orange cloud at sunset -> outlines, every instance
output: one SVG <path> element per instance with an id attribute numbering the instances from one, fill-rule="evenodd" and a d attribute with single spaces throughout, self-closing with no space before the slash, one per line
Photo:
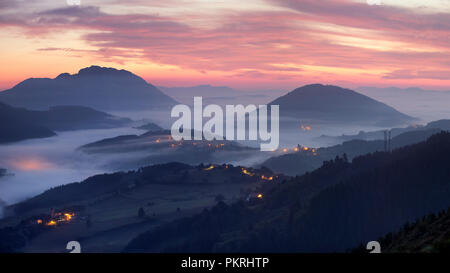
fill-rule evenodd
<path id="1" fill-rule="evenodd" d="M 450 89 L 450 43 L 448 37 L 450 33 L 450 10 L 438 1 L 429 1 L 425 8 L 415 4 L 408 5 L 400 1 L 385 1 L 379 6 L 368 5 L 365 1 L 335 0 L 324 1 L 314 0 L 250 0 L 244 4 L 238 1 L 186 1 L 182 0 L 156 1 L 82 1 L 81 6 L 69 6 L 63 1 L 42 1 L 39 6 L 32 1 L 7 1 L 0 5 L 0 28 L 2 64 L 0 68 L 0 88 L 5 89 L 29 77 L 54 77 L 63 72 L 75 73 L 81 68 L 94 64 L 130 70 L 156 85 L 178 86 L 211 83 L 247 89 L 290 89 L 305 83 L 317 82 L 355 87 L 361 85 L 390 86 L 415 86 L 438 89 Z"/>

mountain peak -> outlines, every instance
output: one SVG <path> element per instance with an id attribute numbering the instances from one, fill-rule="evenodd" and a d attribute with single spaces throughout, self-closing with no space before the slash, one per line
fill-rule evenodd
<path id="1" fill-rule="evenodd" d="M 294 100 L 301 100 L 305 102 L 314 99 L 314 102 L 320 106 L 326 104 L 346 104 L 349 102 L 359 100 L 357 101 L 368 103 L 376 103 L 376 101 L 368 97 L 349 89 L 347 89 L 337 86 L 332 85 L 314 84 L 310 84 L 297 88 L 276 100 L 286 100 L 286 102 L 292 101 L 290 102 L 301 103 Z"/>
<path id="2" fill-rule="evenodd" d="M 77 74 L 63 73 L 59 74 L 55 79 L 71 79 L 69 78 L 80 76 L 78 77 L 93 76 L 97 77 L 100 76 L 121 76 L 119 75 L 128 76 L 133 76 L 136 78 L 143 79 L 126 70 L 119 70 L 115 68 L 107 67 L 103 67 L 95 65 L 91 65 L 93 66 L 86 67 L 79 70 Z"/>
<path id="3" fill-rule="evenodd" d="M 62 73 L 55 78 L 56 79 L 66 79 L 71 77 L 72 76 L 68 73 Z"/>
<path id="4" fill-rule="evenodd" d="M 343 88 L 338 86 L 318 84 L 309 84 L 296 89 L 270 103 L 273 105 L 280 105 L 280 114 L 301 119 L 318 120 L 328 120 L 335 123 L 350 123 L 387 125 L 396 125 L 408 123 L 412 118 L 401 113 L 389 106 L 352 90 Z"/>
<path id="5" fill-rule="evenodd" d="M 155 87 L 147 82 L 142 78 L 126 70 L 120 70 L 112 68 L 94 65 L 80 69 L 76 74 L 63 73 L 59 75 L 54 79 L 45 78 L 39 79 L 28 79 L 20 83 L 11 89 L 1 92 L 0 97 L 0 101 L 16 106 L 31 109 L 47 109 L 52 106 L 65 105 L 76 105 L 85 106 L 104 111 L 134 109 L 132 110 L 141 109 L 165 108 L 176 103 L 173 99 L 165 95 Z"/>
<path id="6" fill-rule="evenodd" d="M 349 89 L 348 89 L 333 85 L 325 85 L 321 84 L 317 83 L 319 84 L 311 84 L 300 87 L 292 91 L 291 93 L 319 93 L 338 94 L 336 93 L 358 94 L 360 93 L 358 93 Z"/>
<path id="7" fill-rule="evenodd" d="M 108 67 L 103 67 L 95 65 L 92 65 L 92 66 L 80 69 L 78 73 L 79 76 L 83 76 L 87 75 L 90 76 L 109 75 L 120 75 L 118 74 L 127 75 L 134 75 L 130 72 L 125 70 L 119 70 L 114 68 Z"/>

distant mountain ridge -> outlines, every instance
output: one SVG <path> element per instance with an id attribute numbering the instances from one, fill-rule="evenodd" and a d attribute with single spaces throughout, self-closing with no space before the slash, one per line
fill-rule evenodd
<path id="1" fill-rule="evenodd" d="M 426 122 L 439 119 L 450 118 L 450 111 L 448 107 L 448 102 L 450 99 L 450 91 L 425 90 L 417 87 L 403 88 L 391 87 L 387 88 L 367 87 L 360 87 L 355 89 L 360 93 L 387 104 L 404 113 L 412 115 L 421 119 Z"/>
<path id="2" fill-rule="evenodd" d="M 100 129 L 115 128 L 125 126 L 132 121 L 126 118 L 119 118 L 87 107 L 75 106 L 57 106 L 45 111 L 32 111 L 22 108 L 13 107 L 6 104 L 0 103 L 0 143 L 4 143 L 18 141 L 27 139 L 51 137 L 56 135 L 55 131 L 62 131 L 86 129 Z"/>
<path id="3" fill-rule="evenodd" d="M 244 91 L 238 90 L 225 86 L 215 86 L 207 84 L 202 85 L 183 87 L 157 87 L 164 93 L 182 103 L 190 105 L 193 104 L 193 96 L 202 96 L 204 104 L 219 104 L 217 105 L 235 104 L 239 103 L 244 105 L 253 104 L 264 104 L 278 97 L 283 92 L 279 91 L 260 90 L 262 91 Z"/>
<path id="4" fill-rule="evenodd" d="M 329 145 L 334 144 L 341 143 L 345 141 L 356 140 L 380 140 L 384 138 L 384 134 L 387 130 L 377 130 L 368 132 L 360 131 L 358 134 L 350 135 L 333 136 L 323 135 L 317 138 L 320 142 L 327 142 Z M 414 125 L 403 128 L 394 128 L 390 129 L 391 137 L 395 137 L 401 134 L 408 132 L 417 131 L 421 131 L 434 129 L 438 129 L 446 131 L 450 131 L 450 120 L 448 119 L 439 120 L 430 122 L 425 125 Z"/>
<path id="5" fill-rule="evenodd" d="M 119 110 L 148 110 L 158 108 L 167 108 L 172 105 L 176 104 L 176 101 L 161 92 L 161 91 L 138 76 L 128 71 L 96 66 L 91 66 L 80 70 L 77 74 L 62 73 L 54 79 L 46 78 L 32 78 L 25 80 L 8 90 L 0 92 L 0 101 L 14 106 L 27 108 L 37 110 L 47 109 L 53 106 L 68 105 L 77 105 L 90 107 L 104 111 Z"/>
<path id="6" fill-rule="evenodd" d="M 303 120 L 313 120 L 331 123 L 386 126 L 410 123 L 415 119 L 404 114 L 391 107 L 352 90 L 330 85 L 313 84 L 298 88 L 275 100 L 270 103 L 272 105 L 280 105 L 280 114 L 281 118 L 297 118 Z"/>
<path id="7" fill-rule="evenodd" d="M 56 135 L 56 133 L 49 129 L 41 125 L 33 123 L 29 118 L 22 115 L 23 113 L 28 114 L 27 110 L 24 109 L 14 108 L 6 104 L 0 103 L 0 143 L 5 143 L 23 140 L 27 139 L 42 138 L 50 137 Z"/>
<path id="8" fill-rule="evenodd" d="M 40 123 L 44 126 L 56 131 L 66 131 L 88 129 L 103 129 L 116 128 L 128 125 L 133 121 L 131 119 L 118 117 L 99 111 L 93 109 L 88 107 L 66 105 L 68 106 L 55 106 L 46 111 L 30 111 L 35 117 L 36 122 Z"/>
<path id="9" fill-rule="evenodd" d="M 194 96 L 210 97 L 229 96 L 240 96 L 243 92 L 238 91 L 226 86 L 215 86 L 204 84 L 205 85 L 200 85 L 189 87 L 159 87 L 161 90 L 170 96 L 176 97 L 181 95 L 182 97 L 187 96 L 192 98 Z"/>

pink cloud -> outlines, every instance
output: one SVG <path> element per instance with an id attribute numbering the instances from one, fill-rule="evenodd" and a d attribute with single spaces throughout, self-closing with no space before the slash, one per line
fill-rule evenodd
<path id="1" fill-rule="evenodd" d="M 214 19 L 215 27 L 203 28 L 188 23 L 185 18 L 167 17 L 150 14 L 128 14 L 120 15 L 103 12 L 100 8 L 87 6 L 56 9 L 30 14 L 19 14 L 0 17 L 0 27 L 13 26 L 25 28 L 28 35 L 38 36 L 65 32 L 68 28 L 90 30 L 80 38 L 96 48 L 85 53 L 97 58 L 121 62 L 125 59 L 143 59 L 162 64 L 173 65 L 202 72 L 219 71 L 236 76 L 258 79 L 295 80 L 306 71 L 301 66 L 331 67 L 335 69 L 386 70 L 391 72 L 379 74 L 379 80 L 388 80 L 414 78 L 450 80 L 446 73 L 450 68 L 450 14 L 420 14 L 410 9 L 387 6 L 375 6 L 343 0 L 269 0 L 271 4 L 287 8 L 283 11 L 243 11 L 223 14 L 219 17 L 204 15 L 206 20 Z M 327 71 L 311 76 L 311 80 L 324 79 L 323 75 L 334 80 L 344 81 L 342 74 Z M 376 49 L 377 41 L 408 46 L 404 48 L 392 46 L 383 50 Z M 363 39 L 374 44 L 359 45 L 351 39 Z M 176 0 L 166 4 L 176 5 Z M 328 28 L 319 28 L 325 24 Z M 361 72 L 362 76 L 370 76 Z"/>

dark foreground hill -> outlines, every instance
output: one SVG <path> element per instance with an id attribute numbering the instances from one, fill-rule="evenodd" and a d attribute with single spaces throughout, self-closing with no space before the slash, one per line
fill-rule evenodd
<path id="1" fill-rule="evenodd" d="M 68 105 L 78 105 L 90 107 L 104 111 L 125 110 L 147 110 L 161 108 L 165 109 L 176 103 L 173 99 L 167 96 L 155 87 L 136 75 L 128 71 L 96 66 L 91 66 L 80 70 L 77 74 L 73 74 L 63 73 L 53 79 L 45 78 L 30 78 L 18 84 L 11 89 L 0 92 L 0 101 L 15 106 L 38 110 L 47 109 L 53 106 Z"/>
<path id="2" fill-rule="evenodd" d="M 158 229 L 142 234 L 130 243 L 124 251 L 206 252 L 343 252 L 376 239 L 387 233 L 399 230 L 403 224 L 431 213 L 435 213 L 450 207 L 450 171 L 448 164 L 450 157 L 450 133 L 443 132 L 433 136 L 424 142 L 395 150 L 391 153 L 379 152 L 355 158 L 352 164 L 341 158 L 325 162 L 321 168 L 311 173 L 295 178 L 262 193 L 263 197 L 255 202 L 239 202 L 232 205 L 220 204 L 213 209 L 190 218 L 171 223 Z"/>
<path id="3" fill-rule="evenodd" d="M 441 253 L 450 254 L 450 209 L 434 214 L 430 214 L 414 222 L 405 224 L 398 232 L 388 234 L 379 240 L 383 253 Z"/>
<path id="4" fill-rule="evenodd" d="M 381 253 L 433 253 L 450 254 L 450 209 L 441 211 L 424 216 L 412 222 L 408 222 L 399 230 L 395 232 L 391 232 L 376 240 L 380 243 Z M 361 245 L 353 250 L 351 251 L 355 253 L 362 253 L 367 252 L 366 247 L 367 246 Z"/>
<path id="5" fill-rule="evenodd" d="M 399 112 L 393 108 L 387 105 L 351 90 L 329 85 L 314 84 L 304 86 L 296 89 L 270 103 L 272 105 L 280 105 L 280 118 L 287 120 L 292 119 L 302 121 L 337 124 L 354 125 L 361 125 L 366 126 L 370 125 L 381 126 L 391 126 L 410 123 L 415 119 Z"/>
<path id="6" fill-rule="evenodd" d="M 33 111 L 21 108 L 13 107 L 0 102 L 0 143 L 18 141 L 28 139 L 50 137 L 55 135 L 55 131 L 60 131 L 86 129 L 112 128 L 124 126 L 132 121 L 124 118 L 119 118 L 90 108 L 78 106 L 63 106 L 53 107 L 45 111 Z"/>

